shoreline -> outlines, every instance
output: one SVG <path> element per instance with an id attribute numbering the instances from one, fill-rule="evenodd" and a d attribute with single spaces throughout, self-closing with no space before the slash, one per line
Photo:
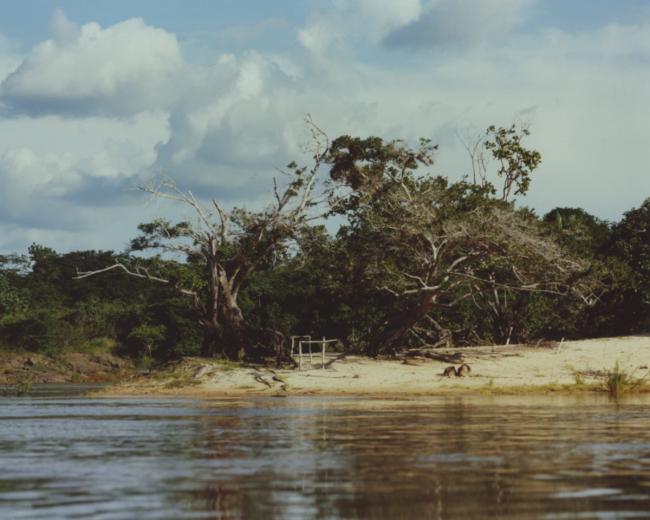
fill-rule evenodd
<path id="1" fill-rule="evenodd" d="M 455 363 L 456 368 L 463 362 L 471 366 L 471 373 L 466 377 L 443 377 L 442 372 L 452 364 L 421 357 L 412 357 L 396 360 L 378 360 L 357 356 L 329 356 L 325 370 L 320 367 L 320 359 L 310 367 L 308 359 L 304 371 L 240 365 L 211 359 L 188 358 L 145 377 L 134 378 L 94 393 L 103 396 L 168 396 L 214 398 L 269 396 L 368 396 L 387 397 L 488 394 L 493 395 L 607 393 L 607 379 L 616 369 L 627 378 L 630 393 L 650 393 L 646 380 L 650 381 L 650 335 L 572 341 L 541 346 L 523 345 L 472 347 L 435 350 L 441 354 L 461 354 L 462 360 Z"/>

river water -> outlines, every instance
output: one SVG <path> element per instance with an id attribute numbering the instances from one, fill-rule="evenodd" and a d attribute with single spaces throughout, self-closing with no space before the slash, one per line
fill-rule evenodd
<path id="1" fill-rule="evenodd" d="M 242 518 L 258 519 L 289 518 L 409 519 L 430 518 L 650 518 L 650 399 L 636 398 L 615 403 L 604 398 L 530 397 L 458 397 L 401 399 L 302 397 L 193 400 L 165 398 L 96 398 L 79 395 L 82 388 L 48 389 L 30 397 L 0 398 L 0 519 L 46 519 L 69 518 L 121 519 Z"/>

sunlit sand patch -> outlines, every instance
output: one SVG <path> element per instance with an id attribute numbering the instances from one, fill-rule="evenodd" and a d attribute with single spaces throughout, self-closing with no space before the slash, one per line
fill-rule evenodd
<path id="1" fill-rule="evenodd" d="M 417 367 L 398 360 L 376 360 L 355 356 L 349 356 L 333 362 L 328 368 L 315 367 L 303 370 L 274 369 L 263 367 L 251 368 L 205 359 L 191 358 L 166 371 L 122 385 L 113 387 L 103 392 L 112 394 L 221 395 L 286 395 L 309 394 L 338 395 L 433 395 L 452 393 L 493 392 L 545 392 L 603 390 L 599 386 L 606 374 L 618 363 L 621 369 L 632 375 L 646 375 L 650 356 L 650 337 L 645 336 L 563 342 L 562 349 L 519 345 L 454 349 L 462 353 L 464 362 L 471 366 L 471 373 L 465 377 L 442 377 L 443 371 L 450 364 L 436 361 L 418 361 Z"/>

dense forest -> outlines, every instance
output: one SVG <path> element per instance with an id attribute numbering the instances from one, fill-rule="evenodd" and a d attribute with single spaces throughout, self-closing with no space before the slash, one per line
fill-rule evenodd
<path id="1" fill-rule="evenodd" d="M 473 173 L 456 182 L 431 173 L 437 148 L 425 139 L 413 148 L 405 142 L 343 136 L 331 142 L 313 125 L 313 165 L 288 165 L 283 182 L 271 185 L 274 203 L 259 211 L 226 210 L 216 199 L 206 206 L 168 180 L 141 189 L 191 207 L 197 221 L 172 223 L 162 219 L 143 224 L 127 252 L 81 251 L 62 253 L 34 243 L 26 253 L 0 255 L 0 349 L 51 353 L 68 350 L 108 349 L 146 363 L 190 355 L 217 355 L 235 359 L 285 355 L 290 334 L 337 337 L 346 351 L 388 356 L 408 347 L 488 344 L 631 334 L 650 331 L 650 200 L 627 212 L 619 222 L 605 222 L 579 208 L 557 208 L 540 217 L 520 203 L 540 162 L 541 154 L 524 146 L 527 129 L 490 127 L 469 150 Z"/>

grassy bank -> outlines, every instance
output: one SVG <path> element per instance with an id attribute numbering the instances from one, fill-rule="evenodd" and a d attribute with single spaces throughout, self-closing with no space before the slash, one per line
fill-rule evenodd
<path id="1" fill-rule="evenodd" d="M 99 351 L 73 352 L 61 352 L 48 355 L 37 353 L 1 351 L 0 356 L 0 385 L 23 386 L 37 384 L 48 384 L 110 382 L 120 381 L 134 374 L 134 367 L 131 362 L 107 352 Z"/>

